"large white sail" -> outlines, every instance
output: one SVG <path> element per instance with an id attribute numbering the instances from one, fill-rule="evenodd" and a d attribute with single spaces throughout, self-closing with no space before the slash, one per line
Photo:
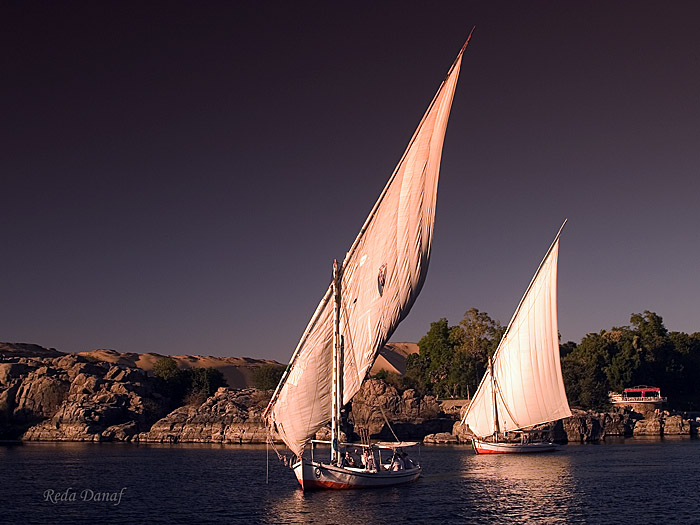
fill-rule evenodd
<path id="1" fill-rule="evenodd" d="M 427 272 L 433 231 L 439 170 L 444 137 L 464 50 L 463 47 L 424 116 L 390 179 L 342 264 L 340 332 L 344 343 L 343 386 L 343 402 L 347 403 L 357 391 L 381 348 L 388 340 L 402 319 L 407 315 L 421 288 Z M 333 307 L 330 287 L 318 307 L 304 333 L 268 408 L 267 418 L 290 449 L 300 457 L 308 442 L 331 417 Z"/>
<path id="2" fill-rule="evenodd" d="M 501 432 L 515 430 L 571 416 L 562 379 L 558 338 L 557 309 L 557 270 L 559 239 L 558 234 L 513 317 L 493 357 L 493 372 L 489 367 L 462 420 L 478 438 L 493 434 L 496 428 L 494 414 L 498 415 L 498 427 Z M 497 403 L 494 411 L 494 397 Z"/>

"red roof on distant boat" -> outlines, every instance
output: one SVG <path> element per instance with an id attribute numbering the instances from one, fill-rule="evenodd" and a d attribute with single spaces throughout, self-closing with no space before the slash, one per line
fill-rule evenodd
<path id="1" fill-rule="evenodd" d="M 660 392 L 660 388 L 656 387 L 640 386 L 635 387 L 623 389 L 625 393 L 636 392 Z"/>

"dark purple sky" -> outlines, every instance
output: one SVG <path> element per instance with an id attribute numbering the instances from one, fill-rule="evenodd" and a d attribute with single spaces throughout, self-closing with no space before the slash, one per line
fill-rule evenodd
<path id="1" fill-rule="evenodd" d="M 431 267 L 421 296 L 392 340 L 417 341 L 440 316 L 455 324 L 472 305 L 507 323 L 564 217 L 569 219 L 560 244 L 559 319 L 562 339 L 577 341 L 588 332 L 628 323 L 630 313 L 651 309 L 664 317 L 668 329 L 700 331 L 700 2 L 355 2 L 86 2 L 5 2 L 0 9 L 2 51 L 0 175 L 2 179 L 0 341 L 34 342 L 69 352 L 109 347 L 121 351 L 250 356 L 287 360 L 329 282 L 332 259 L 343 257 L 393 169 L 421 117 L 472 26 L 478 26 L 463 62 L 444 148 Z"/>

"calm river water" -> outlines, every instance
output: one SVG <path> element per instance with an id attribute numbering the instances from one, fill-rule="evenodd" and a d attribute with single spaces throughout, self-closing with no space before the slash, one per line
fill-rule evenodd
<path id="1" fill-rule="evenodd" d="M 637 525 L 663 523 L 700 523 L 700 440 L 682 439 L 651 440 L 633 439 L 598 445 L 571 445 L 560 447 L 557 452 L 539 456 L 475 456 L 467 446 L 433 446 L 420 448 L 420 460 L 426 474 L 418 482 L 404 486 L 366 491 L 329 491 L 302 493 L 291 471 L 278 462 L 273 452 L 269 456 L 269 485 L 266 481 L 266 447 L 176 445 L 172 446 L 140 446 L 128 444 L 33 444 L 0 446 L 0 468 L 2 479 L 0 494 L 0 523 L 23 524 L 66 523 L 314 523 L 318 524 L 487 523 L 621 523 Z"/>

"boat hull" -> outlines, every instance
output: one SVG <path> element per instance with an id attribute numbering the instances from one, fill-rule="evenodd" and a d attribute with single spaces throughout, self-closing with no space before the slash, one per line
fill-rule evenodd
<path id="1" fill-rule="evenodd" d="M 360 469 L 339 467 L 323 463 L 304 460 L 298 462 L 292 467 L 303 490 L 330 489 L 359 489 L 383 487 L 408 483 L 416 480 L 420 477 L 422 472 L 420 466 L 406 470 L 371 472 Z"/>
<path id="2" fill-rule="evenodd" d="M 477 454 L 515 454 L 536 453 L 551 452 L 556 449 L 556 445 L 549 442 L 521 443 L 489 442 L 473 438 L 472 443 L 474 450 Z"/>

